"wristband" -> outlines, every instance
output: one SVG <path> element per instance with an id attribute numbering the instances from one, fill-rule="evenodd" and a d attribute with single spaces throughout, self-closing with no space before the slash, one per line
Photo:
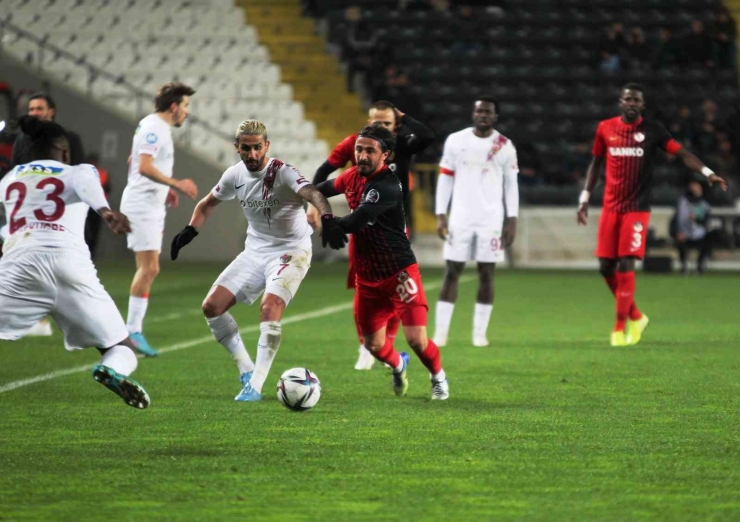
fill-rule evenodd
<path id="1" fill-rule="evenodd" d="M 701 168 L 701 173 L 707 177 L 709 177 L 715 174 L 709 167 L 705 166 Z"/>
<path id="2" fill-rule="evenodd" d="M 590 196 L 591 195 L 589 191 L 585 190 L 583 190 L 580 195 L 579 198 L 579 205 L 581 205 L 589 202 Z"/>

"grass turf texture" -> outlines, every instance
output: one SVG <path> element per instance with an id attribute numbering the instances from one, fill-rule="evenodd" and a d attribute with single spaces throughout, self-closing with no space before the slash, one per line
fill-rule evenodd
<path id="1" fill-rule="evenodd" d="M 638 275 L 638 303 L 652 320 L 640 346 L 615 349 L 607 346 L 613 319 L 613 300 L 597 274 L 557 272 L 501 272 L 496 279 L 497 300 L 489 332 L 491 347 L 474 349 L 469 342 L 476 282 L 462 283 L 449 344 L 442 352 L 451 387 L 451 400 L 431 403 L 428 375 L 412 356 L 409 397 L 394 398 L 387 370 L 353 371 L 357 350 L 348 310 L 284 326 L 281 346 L 260 403 L 245 404 L 232 401 L 240 387 L 236 370 L 224 349 L 214 341 L 141 361 L 135 376 L 154 400 L 149 410 L 137 411 L 93 381 L 88 371 L 33 384 L 0 395 L 0 520 L 78 519 L 419 520 L 423 519 L 632 520 L 728 520 L 740 518 L 737 398 L 740 336 L 735 307 L 740 289 L 736 275 L 711 274 L 702 278 Z M 210 334 L 198 308 L 220 266 L 166 266 L 155 286 L 145 326 L 150 343 L 159 348 Z M 53 338 L 0 343 L 0 384 L 97 361 L 96 350 L 66 354 L 58 330 Z M 343 290 L 344 266 L 314 266 L 285 317 L 351 301 L 351 292 Z M 297 365 L 316 371 L 323 384 L 319 406 L 306 413 L 291 413 L 278 403 L 273 390 L 281 372 Z M 102 268 L 101 279 L 124 311 L 132 266 Z M 240 327 L 257 325 L 258 309 L 239 305 L 233 310 Z M 441 271 L 422 270 L 427 286 L 441 278 Z M 254 358 L 257 333 L 249 333 L 243 339 Z M 432 313 L 438 291 L 428 290 Z"/>

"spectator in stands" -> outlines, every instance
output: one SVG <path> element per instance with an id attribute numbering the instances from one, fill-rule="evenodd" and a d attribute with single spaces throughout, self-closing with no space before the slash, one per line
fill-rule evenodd
<path id="1" fill-rule="evenodd" d="M 93 260 L 95 259 L 97 250 L 99 230 L 103 221 L 95 210 L 89 209 L 84 229 L 85 241 L 89 248 Z M 95 166 L 99 174 L 101 184 L 107 200 L 111 193 L 110 177 L 108 171 L 99 165 L 99 156 L 93 152 L 86 158 L 84 162 Z"/>
<path id="2" fill-rule="evenodd" d="M 719 68 L 730 69 L 736 66 L 736 43 L 737 31 L 735 22 L 726 6 L 720 6 L 717 13 L 717 18 L 715 24 L 713 25 L 711 35 L 715 45 L 715 60 Z"/>
<path id="3" fill-rule="evenodd" d="M 708 161 L 716 173 L 729 181 L 734 196 L 740 196 L 737 192 L 740 180 L 737 160 L 733 152 L 733 146 L 728 134 L 720 131 L 716 136 L 717 139 L 716 152 L 708 156 Z"/>
<path id="4" fill-rule="evenodd" d="M 30 96 L 28 103 L 28 115 L 32 116 L 45 121 L 54 121 L 56 114 L 56 104 L 52 97 L 48 94 L 43 92 L 36 92 Z M 81 139 L 78 135 L 65 127 L 70 148 L 70 165 L 78 165 L 83 163 L 85 155 Z M 13 154 L 11 158 L 11 167 L 18 164 L 15 152 L 16 148 L 15 145 L 20 139 L 20 134 L 16 139 Z"/>
<path id="5" fill-rule="evenodd" d="M 372 75 L 377 57 L 378 47 L 378 39 L 372 26 L 365 20 L 357 19 L 348 32 L 344 47 L 344 59 L 348 65 L 347 86 L 349 92 L 354 92 L 355 88 L 355 78 L 358 74 L 362 76 L 363 83 Z"/>
<path id="6" fill-rule="evenodd" d="M 684 64 L 689 65 L 696 65 L 704 67 L 714 67 L 713 54 L 713 44 L 712 39 L 705 29 L 704 23 L 700 20 L 696 19 L 691 22 L 690 30 L 687 36 L 683 38 L 682 55 Z"/>
<path id="7" fill-rule="evenodd" d="M 691 147 L 694 139 L 696 130 L 693 120 L 691 109 L 688 105 L 684 105 L 679 108 L 678 113 L 669 126 L 669 130 L 674 138 L 685 146 Z"/>
<path id="8" fill-rule="evenodd" d="M 702 185 L 697 181 L 691 181 L 685 194 L 679 198 L 675 214 L 671 222 L 670 233 L 676 243 L 681 263 L 681 271 L 684 275 L 688 274 L 687 260 L 689 249 L 698 249 L 697 272 L 703 274 L 706 268 L 706 260 L 711 251 L 711 246 L 707 232 L 707 224 L 710 214 L 710 206 L 703 196 Z"/>
<path id="9" fill-rule="evenodd" d="M 622 65 L 622 59 L 626 52 L 627 43 L 624 34 L 623 24 L 616 23 L 606 29 L 599 50 L 599 60 L 598 67 L 601 73 L 606 75 L 617 74 L 621 71 Z"/>
<path id="10" fill-rule="evenodd" d="M 673 36 L 671 32 L 668 28 L 663 27 L 659 31 L 658 41 L 654 47 L 655 51 L 652 62 L 654 69 L 661 69 L 665 67 L 675 65 L 680 55 L 679 43 Z"/>
<path id="11" fill-rule="evenodd" d="M 408 74 L 395 64 L 392 64 L 386 67 L 382 79 L 382 83 L 377 84 L 374 93 L 374 98 L 390 100 L 394 105 L 404 107 L 408 112 L 417 114 L 421 112 L 421 104 L 419 100 L 410 89 L 411 82 Z"/>
<path id="12" fill-rule="evenodd" d="M 646 40 L 643 30 L 639 26 L 631 29 L 627 39 L 626 53 L 629 66 L 632 69 L 645 69 L 649 64 L 651 49 Z"/>

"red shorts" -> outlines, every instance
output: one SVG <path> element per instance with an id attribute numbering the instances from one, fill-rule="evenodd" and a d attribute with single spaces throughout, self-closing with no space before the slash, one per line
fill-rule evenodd
<path id="1" fill-rule="evenodd" d="M 354 243 L 351 235 L 349 235 L 348 252 L 349 259 L 348 268 L 347 285 L 347 289 L 354 289 L 356 286 L 356 271 L 354 261 Z"/>
<path id="2" fill-rule="evenodd" d="M 620 257 L 635 257 L 642 259 L 645 253 L 647 233 L 650 216 L 650 212 L 636 212 L 620 213 L 603 209 L 599 221 L 596 254 L 598 258 L 616 259 Z"/>
<path id="3" fill-rule="evenodd" d="M 422 283 L 418 264 L 412 264 L 397 274 L 379 282 L 370 282 L 357 278 L 355 306 L 355 313 L 361 330 L 364 335 L 370 335 L 384 328 L 393 316 L 397 316 L 404 326 L 426 326 L 428 307 L 426 298 Z"/>

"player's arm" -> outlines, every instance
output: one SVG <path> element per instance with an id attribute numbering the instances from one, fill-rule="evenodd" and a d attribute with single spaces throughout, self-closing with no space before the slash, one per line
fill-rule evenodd
<path id="1" fill-rule="evenodd" d="M 682 160 L 683 163 L 690 169 L 700 173 L 707 177 L 708 183 L 712 185 L 717 182 L 721 187 L 723 191 L 727 191 L 728 187 L 726 180 L 718 176 L 695 155 L 682 147 L 675 151 L 675 156 Z"/>
<path id="2" fill-rule="evenodd" d="M 396 116 L 398 123 L 404 125 L 410 130 L 410 135 L 406 143 L 407 150 L 412 154 L 416 154 L 421 152 L 431 145 L 436 137 L 434 131 L 421 122 L 395 108 Z"/>
<path id="3" fill-rule="evenodd" d="M 338 219 L 340 226 L 348 233 L 356 233 L 375 221 L 381 215 L 386 212 L 391 210 L 397 206 L 402 197 L 401 189 L 399 185 L 388 183 L 375 185 L 375 187 L 368 191 L 364 201 L 359 205 L 357 209 L 347 216 Z"/>
<path id="4" fill-rule="evenodd" d="M 602 171 L 604 167 L 607 147 L 603 132 L 604 128 L 604 122 L 601 122 L 597 128 L 592 149 L 592 158 L 586 173 L 586 180 L 584 188 L 579 197 L 579 205 L 577 215 L 577 221 L 579 224 L 586 225 L 588 220 L 588 208 L 590 196 L 597 184 Z"/>
<path id="5" fill-rule="evenodd" d="M 131 228 L 127 216 L 117 211 L 111 210 L 102 187 L 97 169 L 90 165 L 80 165 L 74 175 L 72 188 L 81 201 L 82 201 L 100 215 L 112 231 L 116 234 L 131 232 Z"/>
<path id="6" fill-rule="evenodd" d="M 343 167 L 354 158 L 354 144 L 357 139 L 353 136 L 349 136 L 335 146 L 327 159 L 317 170 L 314 175 L 312 183 L 315 187 L 321 183 L 326 181 L 331 174 L 336 170 Z"/>
<path id="7" fill-rule="evenodd" d="M 503 186 L 504 198 L 504 202 L 506 210 L 506 221 L 502 233 L 502 240 L 504 248 L 508 247 L 513 243 L 515 239 L 518 220 L 519 202 L 518 177 L 518 161 L 515 148 L 511 144 L 511 150 L 504 166 Z"/>
<path id="8" fill-rule="evenodd" d="M 444 145 L 443 154 L 440 164 L 440 174 L 437 181 L 435 200 L 435 212 L 437 216 L 438 225 L 437 229 L 438 235 L 442 240 L 446 240 L 448 232 L 448 226 L 447 215 L 452 195 L 453 194 L 456 157 L 454 144 L 449 136 Z"/>
<path id="9" fill-rule="evenodd" d="M 190 179 L 176 179 L 165 176 L 154 164 L 154 157 L 149 154 L 143 153 L 138 155 L 139 161 L 139 173 L 157 183 L 169 186 L 181 192 L 192 199 L 197 197 L 198 190 L 196 184 Z"/>

